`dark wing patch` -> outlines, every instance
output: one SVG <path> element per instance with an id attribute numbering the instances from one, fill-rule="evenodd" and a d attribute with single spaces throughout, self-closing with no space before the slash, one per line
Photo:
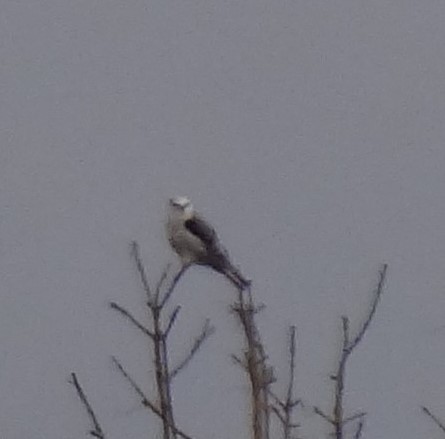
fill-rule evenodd
<path id="1" fill-rule="evenodd" d="M 195 217 L 190 219 L 186 220 L 184 224 L 186 229 L 191 233 L 197 237 L 207 245 L 205 246 L 213 246 L 217 240 L 216 233 L 212 227 L 208 223 L 199 217 Z"/>

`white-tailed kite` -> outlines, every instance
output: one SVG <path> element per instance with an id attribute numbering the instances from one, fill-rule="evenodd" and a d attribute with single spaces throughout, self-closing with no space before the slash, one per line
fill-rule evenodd
<path id="1" fill-rule="evenodd" d="M 211 225 L 196 213 L 189 199 L 185 197 L 176 197 L 169 200 L 169 208 L 166 228 L 169 241 L 173 249 L 179 256 L 184 267 L 194 264 L 209 266 L 218 272 L 223 274 L 239 289 L 244 289 L 250 285 L 250 281 L 244 278 L 240 272 L 231 262 L 227 251 L 220 243 L 217 234 Z"/>

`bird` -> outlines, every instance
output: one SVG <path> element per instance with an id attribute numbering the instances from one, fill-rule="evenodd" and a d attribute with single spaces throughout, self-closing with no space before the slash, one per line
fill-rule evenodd
<path id="1" fill-rule="evenodd" d="M 183 268 L 187 268 L 193 264 L 198 265 L 207 266 L 220 273 L 230 280 L 235 287 L 241 291 L 249 287 L 252 282 L 243 276 L 238 268 L 233 265 L 226 249 L 222 246 L 215 230 L 200 214 L 196 212 L 189 198 L 185 196 L 176 196 L 169 199 L 166 226 L 167 237 L 172 248 L 178 255 L 182 263 Z"/>

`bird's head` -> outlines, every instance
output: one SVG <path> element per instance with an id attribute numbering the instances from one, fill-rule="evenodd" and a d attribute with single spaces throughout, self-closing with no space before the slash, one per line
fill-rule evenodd
<path id="1" fill-rule="evenodd" d="M 175 197 L 174 197 L 169 200 L 169 204 L 172 209 L 179 211 L 188 212 L 192 212 L 193 210 L 193 206 L 189 198 L 188 198 L 184 196 L 177 196 Z"/>

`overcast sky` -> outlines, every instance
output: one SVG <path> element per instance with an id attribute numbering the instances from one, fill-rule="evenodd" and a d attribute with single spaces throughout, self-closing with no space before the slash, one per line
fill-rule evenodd
<path id="1" fill-rule="evenodd" d="M 176 260 L 166 243 L 162 221 L 168 196 L 185 193 L 214 224 L 235 261 L 254 282 L 254 295 L 268 307 L 259 318 L 264 341 L 279 378 L 284 379 L 286 330 L 289 324 L 298 325 L 297 392 L 308 407 L 299 414 L 304 439 L 320 439 L 329 429 L 309 409 L 314 403 L 329 411 L 332 403 L 330 374 L 334 371 L 340 338 L 340 315 L 349 314 L 353 331 L 364 317 L 380 263 L 389 263 L 387 288 L 370 331 L 352 357 L 347 374 L 346 406 L 349 411 L 363 410 L 369 413 L 363 437 L 394 439 L 440 438 L 440 432 L 418 409 L 424 403 L 445 420 L 445 79 L 445 3 L 434 0 L 313 0 L 307 1 L 161 0 L 2 0 L 0 18 L 0 432 L 2 439 L 72 439 L 86 437 L 88 418 L 68 382 L 70 371 L 77 371 L 110 439 L 159 437 L 158 421 L 146 413 L 112 365 L 109 355 L 117 355 L 149 393 L 153 396 L 152 372 L 146 339 L 106 307 L 114 299 L 145 319 L 144 298 L 129 257 L 128 244 L 133 238 L 139 241 L 153 283 L 167 262 Z M 188 272 L 172 300 L 184 306 L 172 341 L 173 361 L 180 358 L 208 316 L 218 330 L 192 365 L 175 381 L 174 396 L 179 426 L 198 439 L 248 438 L 245 420 L 248 405 L 244 375 L 229 359 L 242 348 L 237 326 L 228 311 L 234 292 L 226 279 L 199 267 Z"/>

